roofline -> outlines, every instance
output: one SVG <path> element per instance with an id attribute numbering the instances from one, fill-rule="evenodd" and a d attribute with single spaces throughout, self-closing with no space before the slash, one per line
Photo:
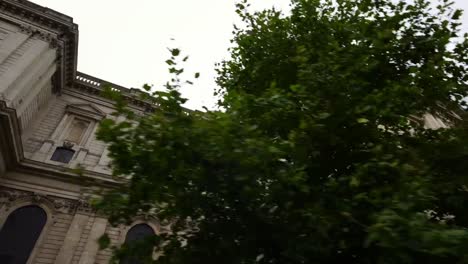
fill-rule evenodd
<path id="1" fill-rule="evenodd" d="M 81 72 L 76 72 L 75 83 L 72 87 L 80 91 L 100 96 L 104 90 L 106 86 L 110 87 L 115 90 L 119 91 L 124 97 L 128 103 L 132 105 L 142 109 L 142 110 L 150 112 L 156 109 L 159 106 L 147 100 L 142 100 L 140 97 L 141 94 L 149 94 L 142 89 L 132 88 L 127 88 L 113 83 Z M 193 112 L 193 110 L 186 108 L 182 108 L 187 112 Z"/>
<path id="2" fill-rule="evenodd" d="M 60 94 L 63 89 L 70 88 L 74 88 L 78 90 L 102 97 L 101 93 L 104 89 L 104 86 L 108 85 L 122 93 L 129 103 L 145 111 L 152 111 L 158 107 L 153 103 L 140 99 L 141 93 L 146 93 L 141 89 L 131 88 L 127 88 L 105 80 L 77 71 L 78 51 L 78 44 L 79 36 L 78 25 L 73 22 L 73 18 L 69 16 L 51 9 L 26 0 L 0 0 L 0 19 L 7 19 L 9 23 L 13 23 L 20 27 L 23 31 L 34 34 L 48 42 L 57 49 L 57 70 L 53 77 L 54 93 Z M 193 110 L 184 108 L 185 111 L 190 112 Z"/>

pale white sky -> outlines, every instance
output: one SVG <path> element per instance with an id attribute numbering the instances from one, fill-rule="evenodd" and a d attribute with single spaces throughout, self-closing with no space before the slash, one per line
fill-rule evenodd
<path id="1" fill-rule="evenodd" d="M 184 87 L 182 94 L 189 99 L 186 107 L 199 110 L 204 105 L 211 109 L 216 103 L 212 92 L 216 86 L 214 64 L 228 56 L 227 48 L 231 45 L 229 41 L 232 35 L 233 24 L 239 22 L 235 11 L 235 0 L 169 0 L 165 1 L 147 0 L 33 0 L 34 2 L 71 16 L 79 26 L 78 70 L 102 79 L 127 87 L 139 88 L 145 83 L 154 84 L 156 88 L 166 82 L 169 76 L 165 62 L 170 57 L 166 47 L 177 47 L 190 57 L 186 67 L 186 72 L 200 72 L 201 76 L 193 86 Z M 283 10 L 288 10 L 289 0 L 251 0 L 254 10 L 274 6 Z M 468 0 L 455 0 L 456 7 L 468 10 Z M 468 32 L 468 14 L 463 14 L 464 28 Z"/>

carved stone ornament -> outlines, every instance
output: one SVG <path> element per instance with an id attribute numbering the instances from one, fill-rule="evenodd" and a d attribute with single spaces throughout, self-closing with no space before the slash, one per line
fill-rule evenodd
<path id="1" fill-rule="evenodd" d="M 29 25 L 21 24 L 20 26 L 19 24 L 20 31 L 27 34 L 48 42 L 52 47 L 57 47 L 58 45 L 58 41 L 59 37 L 56 35 L 40 29 L 36 27 Z"/>
<path id="2" fill-rule="evenodd" d="M 74 145 L 72 142 L 68 141 L 64 141 L 63 143 L 63 147 L 68 149 L 72 149 Z"/>
<path id="3" fill-rule="evenodd" d="M 56 197 L 53 196 L 40 194 L 32 192 L 13 189 L 7 188 L 0 188 L 0 203 L 6 206 L 7 210 L 11 207 L 24 202 L 30 202 L 38 204 L 44 204 L 49 208 L 57 212 L 68 214 L 74 214 L 78 210 L 83 210 L 80 208 L 86 207 L 84 201 L 78 200 L 73 200 Z M 92 212 L 91 209 L 87 211 Z"/>
<path id="4" fill-rule="evenodd" d="M 85 200 L 81 199 L 76 203 L 78 203 L 77 210 L 75 210 L 79 213 L 84 214 L 91 214 L 95 212 L 94 208 L 92 207 L 90 203 Z"/>
<path id="5" fill-rule="evenodd" d="M 66 199 L 54 199 L 53 201 L 55 209 L 56 210 L 63 213 L 74 213 L 76 209 L 77 205 L 76 201 L 74 201 Z"/>
<path id="6" fill-rule="evenodd" d="M 137 213 L 137 217 L 141 219 L 147 220 L 152 219 L 158 219 L 159 222 L 158 216 L 163 210 L 164 209 L 159 206 L 154 206 L 149 209 L 150 210 L 144 211 L 140 209 Z"/>

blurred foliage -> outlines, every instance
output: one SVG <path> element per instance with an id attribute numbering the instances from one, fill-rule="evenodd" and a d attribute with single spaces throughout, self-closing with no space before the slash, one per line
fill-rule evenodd
<path id="1" fill-rule="evenodd" d="M 180 105 L 186 101 L 177 90 L 192 81 L 182 81 L 181 50 L 171 49 L 171 59 L 166 61 L 173 76 L 163 93 L 145 85 L 144 99 L 157 106 L 157 110 L 135 115 L 118 92 L 107 92 L 116 101 L 117 115 L 125 118 L 104 120 L 99 128 L 98 138 L 108 143 L 114 176 L 129 178 L 129 184 L 106 194 L 97 206 L 115 223 L 128 222 L 134 216 L 142 213 L 157 212 L 158 218 L 170 222 L 172 230 L 148 242 L 165 253 L 155 263 L 383 263 L 468 263 L 468 213 L 466 205 L 468 201 L 468 131 L 462 108 L 468 90 L 467 82 L 468 38 L 459 31 L 461 11 L 453 9 L 449 0 L 432 6 L 427 0 L 401 1 L 378 0 L 293 0 L 291 15 L 284 15 L 275 10 L 248 12 L 248 2 L 237 3 L 237 11 L 244 25 L 235 28 L 230 58 L 217 66 L 220 111 L 188 111 Z M 428 112 L 452 125 L 449 129 L 426 130 L 421 119 Z"/>

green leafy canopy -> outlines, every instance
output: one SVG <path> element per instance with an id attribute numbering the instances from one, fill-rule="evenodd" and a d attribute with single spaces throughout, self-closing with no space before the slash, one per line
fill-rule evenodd
<path id="1" fill-rule="evenodd" d="M 237 12 L 243 21 L 243 27 L 235 29 L 230 58 L 217 66 L 220 104 L 222 110 L 186 111 L 181 105 L 185 102 L 178 90 L 185 82 L 181 80 L 180 49 L 171 49 L 171 59 L 166 61 L 173 76 L 163 92 L 151 92 L 151 86 L 144 87 L 149 92 L 144 99 L 158 106 L 154 111 L 141 115 L 132 114 L 122 98 L 114 94 L 119 115 L 126 116 L 126 121 L 105 120 L 100 127 L 97 136 L 108 144 L 114 175 L 130 177 L 129 183 L 105 195 L 98 206 L 115 222 L 125 221 L 140 213 L 156 212 L 160 220 L 172 223 L 172 233 L 165 233 L 150 242 L 165 253 L 155 263 L 463 263 L 467 262 L 468 230 L 468 191 L 467 182 L 468 134 L 462 106 L 468 90 L 467 81 L 468 40 L 459 31 L 461 11 L 453 9 L 449 0 L 432 6 L 428 0 L 403 1 L 375 0 L 292 0 L 290 15 L 273 10 L 249 13 L 247 1 L 237 4 Z M 421 120 L 428 112 L 451 126 L 436 130 L 426 129 Z"/>

